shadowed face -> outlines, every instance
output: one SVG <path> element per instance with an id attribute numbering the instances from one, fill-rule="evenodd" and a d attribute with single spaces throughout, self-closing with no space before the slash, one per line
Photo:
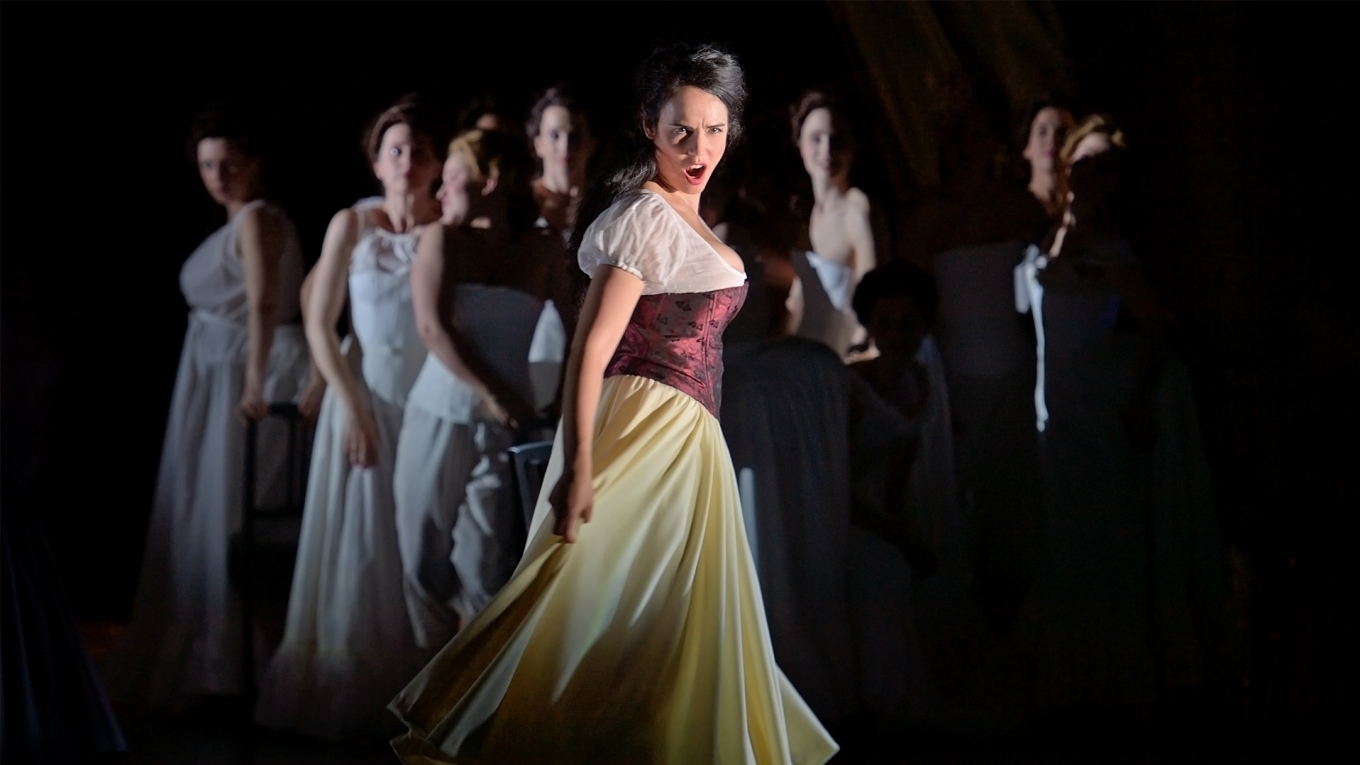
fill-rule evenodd
<path id="1" fill-rule="evenodd" d="M 460 225 L 466 217 L 469 206 L 469 192 L 467 186 L 471 176 L 466 160 L 459 152 L 452 152 L 444 164 L 442 176 L 442 184 L 436 195 L 441 207 L 441 221 L 448 225 Z"/>
<path id="2" fill-rule="evenodd" d="M 1111 152 L 1112 144 L 1105 133 L 1093 132 L 1080 140 L 1074 148 L 1067 170 L 1068 201 L 1074 212 L 1080 210 L 1088 213 L 1104 204 L 1117 189 L 1119 181 L 1119 159 L 1116 152 Z"/>
<path id="3" fill-rule="evenodd" d="M 246 157 L 230 139 L 211 137 L 199 141 L 196 152 L 198 169 L 205 189 L 216 202 L 223 205 L 250 201 L 256 192 L 259 172 L 258 160 Z"/>
<path id="4" fill-rule="evenodd" d="M 379 151 L 373 165 L 375 174 L 382 183 L 387 193 L 400 195 L 428 193 L 440 169 L 428 136 L 412 131 L 409 125 L 402 123 L 389 127 L 384 133 Z"/>
<path id="5" fill-rule="evenodd" d="M 1072 118 L 1070 112 L 1054 107 L 1047 107 L 1039 111 L 1031 124 L 1028 142 L 1021 155 L 1030 163 L 1032 175 L 1041 176 L 1051 175 L 1054 171 L 1056 154 L 1066 132 L 1072 125 Z"/>
<path id="6" fill-rule="evenodd" d="M 884 353 L 892 353 L 904 358 L 914 358 L 927 334 L 926 323 L 914 300 L 908 296 L 882 296 L 875 301 L 867 330 L 873 338 L 876 346 Z"/>
<path id="7" fill-rule="evenodd" d="M 564 172 L 574 185 L 579 185 L 584 179 L 586 163 L 593 147 L 589 132 L 581 121 L 564 106 L 549 106 L 544 111 L 540 120 L 538 134 L 534 136 L 533 144 L 537 157 L 542 160 L 545 174 L 549 173 L 551 167 Z"/>
<path id="8" fill-rule="evenodd" d="M 1070 164 L 1074 164 L 1081 160 L 1107 152 L 1111 147 L 1108 136 L 1098 132 L 1094 132 L 1080 139 L 1073 151 Z"/>
<path id="9" fill-rule="evenodd" d="M 806 171 L 814 178 L 838 178 L 848 171 L 852 155 L 846 134 L 828 108 L 817 108 L 807 114 L 800 129 L 798 147 Z"/>
<path id="10" fill-rule="evenodd" d="M 687 194 L 701 194 L 725 152 L 728 132 L 728 110 L 720 98 L 697 87 L 686 86 L 679 89 L 662 108 L 655 125 L 644 125 L 644 131 L 653 144 L 658 168 L 658 179 L 664 185 Z"/>

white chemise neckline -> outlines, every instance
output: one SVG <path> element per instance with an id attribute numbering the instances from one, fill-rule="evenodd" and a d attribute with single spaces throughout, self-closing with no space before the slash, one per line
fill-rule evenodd
<path id="1" fill-rule="evenodd" d="M 735 269 L 710 242 L 687 221 L 661 194 L 645 187 L 640 187 L 639 191 L 654 195 L 676 219 L 680 225 L 702 243 L 703 247 L 713 254 L 724 267 L 733 274 L 742 277 L 744 281 L 748 277 L 745 271 Z"/>

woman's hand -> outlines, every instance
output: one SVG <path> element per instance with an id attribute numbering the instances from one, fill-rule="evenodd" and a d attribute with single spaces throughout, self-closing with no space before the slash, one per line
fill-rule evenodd
<path id="1" fill-rule="evenodd" d="M 352 465 L 358 468 L 367 468 L 375 466 L 378 461 L 378 432 L 375 420 L 366 407 L 353 407 L 347 414 L 343 445 L 345 453 Z"/>
<path id="2" fill-rule="evenodd" d="M 318 374 L 312 374 L 298 401 L 298 412 L 305 424 L 310 427 L 315 426 L 326 388 L 325 378 Z"/>
<path id="3" fill-rule="evenodd" d="M 537 417 L 537 411 L 518 394 L 508 391 L 497 397 L 488 397 L 485 402 L 493 417 L 503 426 L 517 431 L 525 429 L 533 425 Z"/>
<path id="4" fill-rule="evenodd" d="M 554 533 L 571 543 L 577 542 L 578 523 L 589 523 L 593 510 L 593 483 L 589 478 L 579 479 L 576 470 L 567 470 L 563 474 L 550 494 L 550 503 L 555 516 Z"/>
<path id="5" fill-rule="evenodd" d="M 252 421 L 260 421 L 268 415 L 268 406 L 263 394 L 263 384 L 257 380 L 247 379 L 242 396 L 238 405 L 238 418 L 244 427 Z"/>

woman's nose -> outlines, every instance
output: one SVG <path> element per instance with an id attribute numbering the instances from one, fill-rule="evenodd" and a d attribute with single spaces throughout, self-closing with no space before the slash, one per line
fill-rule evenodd
<path id="1" fill-rule="evenodd" d="M 698 145 L 698 153 L 702 154 L 705 160 L 722 144 L 718 143 L 723 140 L 722 136 L 714 135 L 704 134 L 696 137 L 696 142 Z"/>

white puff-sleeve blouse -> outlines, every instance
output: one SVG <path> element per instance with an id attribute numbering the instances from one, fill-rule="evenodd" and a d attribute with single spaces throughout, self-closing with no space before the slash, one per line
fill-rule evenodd
<path id="1" fill-rule="evenodd" d="M 598 266 L 609 265 L 632 273 L 644 282 L 643 295 L 670 293 L 699 293 L 740 286 L 745 282 L 745 274 L 732 268 L 704 238 L 697 232 L 659 195 L 645 188 L 623 194 L 586 228 L 578 254 L 578 265 L 588 275 L 593 276 Z"/>

